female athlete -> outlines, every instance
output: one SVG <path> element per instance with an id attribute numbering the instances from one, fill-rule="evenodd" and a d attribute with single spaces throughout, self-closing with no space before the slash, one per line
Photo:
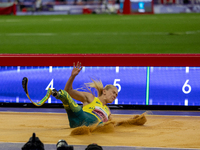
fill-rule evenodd
<path id="1" fill-rule="evenodd" d="M 69 78 L 65 86 L 64 90 L 55 91 L 57 90 L 53 89 L 52 94 L 56 98 L 61 100 L 66 111 L 67 112 L 70 125 L 71 128 L 73 128 L 81 126 L 89 126 L 97 123 L 101 124 L 110 120 L 111 120 L 111 113 L 109 109 L 106 105 L 106 104 L 111 103 L 115 100 L 118 95 L 118 91 L 116 87 L 112 85 L 106 85 L 104 88 L 101 81 L 95 80 L 92 79 L 93 82 L 89 83 L 85 83 L 86 88 L 89 92 L 83 92 L 75 90 L 72 85 L 75 78 L 79 73 L 82 69 L 81 63 L 77 61 L 77 64 L 73 63 L 73 69 Z M 98 94 L 98 98 L 92 93 L 91 88 L 95 88 Z M 79 106 L 73 99 L 75 99 L 83 103 L 83 107 Z"/>

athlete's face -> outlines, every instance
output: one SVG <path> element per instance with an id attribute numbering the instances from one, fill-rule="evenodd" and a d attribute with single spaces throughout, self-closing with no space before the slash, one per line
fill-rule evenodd
<path id="1" fill-rule="evenodd" d="M 118 95 L 118 91 L 116 87 L 113 87 L 107 90 L 104 90 L 105 97 L 107 101 L 107 103 L 111 103 L 116 99 Z"/>

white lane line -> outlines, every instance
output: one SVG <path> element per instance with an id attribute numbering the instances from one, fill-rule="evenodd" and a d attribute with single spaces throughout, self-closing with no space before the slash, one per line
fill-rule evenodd
<path id="1" fill-rule="evenodd" d="M 8 33 L 4 35 L 8 36 L 52 36 L 56 34 L 53 33 Z"/>
<path id="2" fill-rule="evenodd" d="M 153 73 L 154 69 L 154 67 L 150 67 L 150 72 Z"/>
<path id="3" fill-rule="evenodd" d="M 85 67 L 82 67 L 82 72 L 85 72 Z"/>
<path id="4" fill-rule="evenodd" d="M 188 106 L 188 99 L 185 99 L 184 104 L 186 106 Z"/>
<path id="5" fill-rule="evenodd" d="M 116 66 L 116 73 L 119 73 L 119 66 Z"/>
<path id="6" fill-rule="evenodd" d="M 16 97 L 16 103 L 19 103 L 19 97 Z"/>
<path id="7" fill-rule="evenodd" d="M 51 97 L 49 97 L 48 102 L 49 103 L 51 103 Z"/>
<path id="8" fill-rule="evenodd" d="M 189 67 L 186 67 L 186 73 L 189 73 Z"/>
<path id="9" fill-rule="evenodd" d="M 49 66 L 49 73 L 52 73 L 52 66 Z"/>
<path id="10" fill-rule="evenodd" d="M 72 32 L 64 34 L 67 35 L 72 35 L 76 36 L 85 35 L 113 35 L 117 36 L 122 35 L 168 35 L 171 33 L 165 32 Z M 10 36 L 53 36 L 58 34 L 54 33 L 7 33 L 5 34 L 0 34 L 0 36 L 5 36 L 3 35 Z M 178 34 L 182 35 L 191 34 L 196 34 L 200 33 L 199 30 L 197 31 L 188 31 L 180 33 L 173 32 L 175 33 L 172 34 L 177 35 L 175 34 L 180 35 Z"/>
<path id="11" fill-rule="evenodd" d="M 17 66 L 17 72 L 20 72 L 20 66 Z"/>
<path id="12" fill-rule="evenodd" d="M 118 104 L 118 99 L 116 98 L 114 102 L 116 104 Z"/>

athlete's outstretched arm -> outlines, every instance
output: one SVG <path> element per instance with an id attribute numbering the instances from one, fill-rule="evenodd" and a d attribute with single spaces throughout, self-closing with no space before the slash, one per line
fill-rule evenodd
<path id="1" fill-rule="evenodd" d="M 68 80 L 65 86 L 64 90 L 68 92 L 73 89 L 72 85 L 75 78 L 79 73 L 82 69 L 81 63 L 77 62 L 77 63 L 76 67 L 74 62 L 73 65 L 73 69 L 71 73 L 71 75 Z"/>
<path id="2" fill-rule="evenodd" d="M 64 90 L 67 91 L 70 96 L 75 99 L 84 103 L 89 103 L 91 98 L 92 99 L 93 99 L 92 96 L 92 94 L 91 93 L 76 91 L 78 90 L 74 90 L 72 85 L 75 78 L 79 73 L 82 69 L 81 62 L 77 62 L 76 66 L 74 62 L 73 65 L 73 69 L 71 73 L 71 75 L 68 80 L 65 86 Z M 89 102 L 88 100 L 89 98 Z"/>

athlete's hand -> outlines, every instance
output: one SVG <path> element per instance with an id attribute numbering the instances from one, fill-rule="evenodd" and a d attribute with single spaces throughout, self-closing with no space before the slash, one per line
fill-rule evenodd
<path id="1" fill-rule="evenodd" d="M 76 65 L 75 66 L 75 61 L 73 64 L 73 69 L 71 75 L 72 76 L 77 76 L 82 69 L 81 62 L 78 61 Z"/>

